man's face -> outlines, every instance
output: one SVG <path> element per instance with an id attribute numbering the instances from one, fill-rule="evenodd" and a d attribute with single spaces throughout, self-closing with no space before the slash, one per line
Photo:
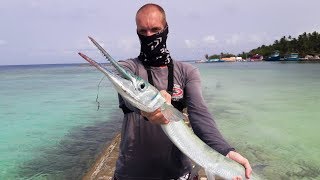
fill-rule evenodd
<path id="1" fill-rule="evenodd" d="M 137 14 L 136 18 L 137 32 L 142 35 L 146 36 L 150 36 L 159 32 L 163 30 L 164 28 L 163 15 L 157 9 L 151 8 L 153 9 L 149 9 L 143 10 Z"/>

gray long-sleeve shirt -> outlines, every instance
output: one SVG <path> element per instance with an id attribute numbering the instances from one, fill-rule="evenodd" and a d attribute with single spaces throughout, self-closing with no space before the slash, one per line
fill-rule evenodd
<path id="1" fill-rule="evenodd" d="M 164 133 L 159 125 L 153 124 L 147 121 L 140 115 L 139 111 L 119 97 L 120 108 L 124 105 L 135 112 L 124 114 L 122 129 L 122 139 L 120 145 L 120 151 L 116 166 L 115 175 L 118 180 L 127 179 L 167 179 L 179 177 L 192 169 L 189 159 L 185 155 L 180 152 Z M 217 128 L 215 123 L 203 99 L 201 86 L 200 75 L 198 69 L 190 64 L 177 61 L 173 61 L 174 65 L 174 91 L 172 97 L 172 101 L 178 101 L 184 99 L 186 103 L 190 121 L 192 128 L 196 135 L 212 148 L 224 155 L 233 149 L 224 139 Z M 168 67 L 150 67 L 154 85 L 159 90 L 166 90 L 168 82 Z M 120 62 L 122 66 L 148 81 L 147 72 L 141 63 L 138 59 L 131 59 Z"/>

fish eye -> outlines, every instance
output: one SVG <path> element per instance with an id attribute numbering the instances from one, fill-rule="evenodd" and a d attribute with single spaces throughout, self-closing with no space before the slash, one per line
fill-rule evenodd
<path id="1" fill-rule="evenodd" d="M 147 85 L 143 82 L 141 82 L 141 84 L 140 82 L 138 86 L 139 90 L 144 90 L 146 86 Z"/>
<path id="2" fill-rule="evenodd" d="M 141 83 L 139 86 L 142 91 L 145 87 L 145 83 Z"/>

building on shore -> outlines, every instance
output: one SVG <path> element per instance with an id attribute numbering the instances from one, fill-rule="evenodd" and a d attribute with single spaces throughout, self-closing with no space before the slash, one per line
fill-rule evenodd
<path id="1" fill-rule="evenodd" d="M 220 59 L 226 62 L 235 62 L 236 61 L 236 57 L 224 57 L 226 58 L 222 58 Z"/>
<path id="2" fill-rule="evenodd" d="M 262 61 L 263 60 L 263 56 L 258 54 L 256 54 L 250 57 L 250 61 Z"/>
<path id="3" fill-rule="evenodd" d="M 320 60 L 320 54 L 315 54 L 317 55 L 307 55 L 302 59 L 307 60 Z"/>

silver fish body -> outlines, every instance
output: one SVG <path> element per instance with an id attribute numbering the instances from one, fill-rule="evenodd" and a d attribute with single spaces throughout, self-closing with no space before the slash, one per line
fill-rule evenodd
<path id="1" fill-rule="evenodd" d="M 222 155 L 210 147 L 206 144 L 197 136 L 193 132 L 185 123 L 183 120 L 177 121 L 176 120 L 178 118 L 174 117 L 175 121 L 174 119 L 167 124 L 161 126 L 163 130 L 172 142 L 186 155 L 194 162 L 205 170 L 207 177 L 218 176 L 225 179 L 231 179 L 233 177 L 241 175 L 244 180 L 245 178 L 244 172 L 245 172 L 244 167 L 237 163 Z M 162 112 L 167 119 L 172 119 L 172 116 L 182 116 L 177 114 L 177 112 L 173 115 L 171 111 L 172 110 L 163 110 Z"/>
<path id="2" fill-rule="evenodd" d="M 118 93 L 133 106 L 145 112 L 153 112 L 157 109 L 160 108 L 163 114 L 170 122 L 166 124 L 161 125 L 162 129 L 171 141 L 186 155 L 198 165 L 204 168 L 209 179 L 214 178 L 215 175 L 225 179 L 231 179 L 235 176 L 241 176 L 245 180 L 244 167 L 217 152 L 206 144 L 197 136 L 193 132 L 184 122 L 185 116 L 171 105 L 167 104 L 157 89 L 141 78 L 123 69 L 95 40 L 90 37 L 89 38 L 102 53 L 122 75 L 121 77 L 116 75 L 93 60 L 81 53 L 78 53 L 91 64 L 104 73 L 113 84 Z M 256 175 L 252 175 L 250 179 L 259 179 Z"/>

